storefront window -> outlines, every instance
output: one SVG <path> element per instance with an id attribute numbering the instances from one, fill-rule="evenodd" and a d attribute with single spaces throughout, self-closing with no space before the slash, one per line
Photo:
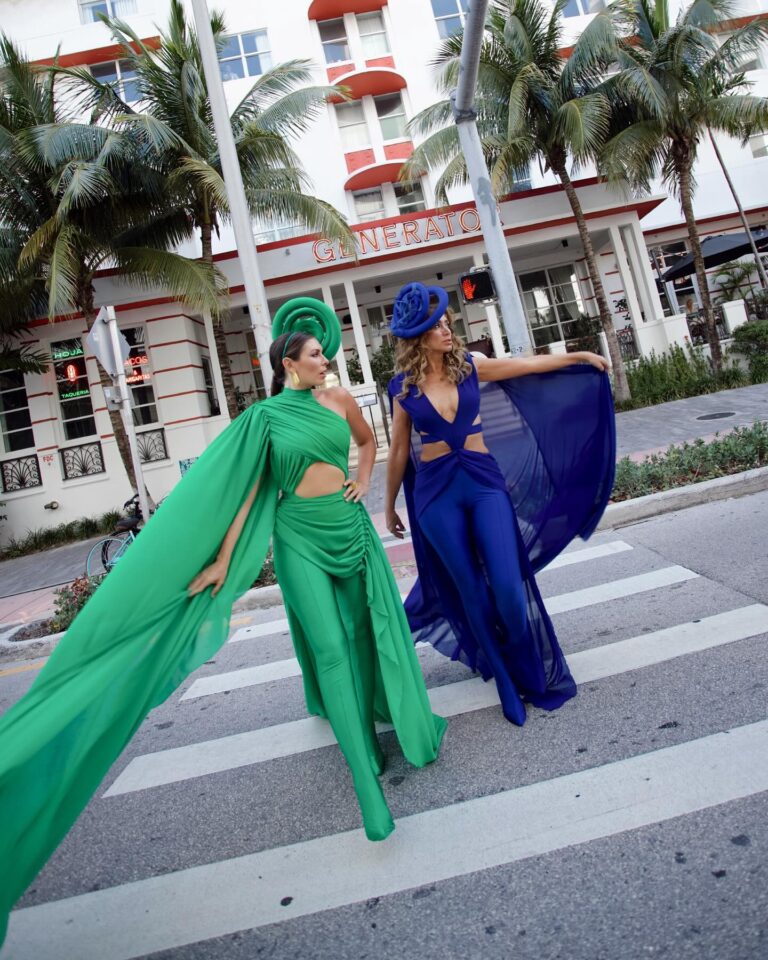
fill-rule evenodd
<path id="1" fill-rule="evenodd" d="M 577 336 L 580 319 L 585 312 L 574 267 L 570 264 L 522 274 L 519 278 L 525 309 L 535 346 L 540 347 L 556 341 L 566 341 Z"/>
<path id="2" fill-rule="evenodd" d="M 267 393 L 263 377 L 257 348 L 254 335 L 252 330 L 247 330 L 245 334 L 249 359 L 253 381 L 253 396 L 255 400 L 260 400 L 266 398 Z"/>
<path id="3" fill-rule="evenodd" d="M 139 426 L 151 424 L 158 422 L 157 410 L 154 392 L 151 382 L 152 377 L 145 339 L 145 330 L 142 326 L 120 330 L 123 335 L 129 343 L 130 351 L 126 365 L 126 379 L 132 393 L 132 402 L 134 425 Z"/>
<path id="4" fill-rule="evenodd" d="M 211 362 L 210 358 L 203 354 L 201 357 L 205 387 L 209 403 L 210 416 L 216 416 L 220 414 L 220 407 L 216 391 Z"/>
<path id="5" fill-rule="evenodd" d="M 697 301 L 692 274 L 667 283 L 660 280 L 658 286 L 665 314 L 677 314 L 683 312 L 693 312 L 697 307 Z M 658 278 L 680 260 L 688 256 L 688 250 L 683 240 L 650 248 L 649 253 Z M 670 294 L 674 299 L 670 304 Z"/>
<path id="6" fill-rule="evenodd" d="M 96 435 L 96 428 L 83 347 L 80 337 L 51 343 L 51 354 L 65 440 L 75 440 Z"/>
<path id="7" fill-rule="evenodd" d="M 24 375 L 20 371 L 0 371 L 0 452 L 9 453 L 30 448 L 35 444 L 24 379 Z"/>

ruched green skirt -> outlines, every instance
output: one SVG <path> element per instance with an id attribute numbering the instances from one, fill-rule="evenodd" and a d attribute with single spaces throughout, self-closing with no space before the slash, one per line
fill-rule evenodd
<path id="1" fill-rule="evenodd" d="M 384 765 L 374 726 L 375 718 L 393 724 L 405 758 L 418 768 L 436 759 L 447 721 L 432 713 L 399 593 L 383 548 L 364 505 L 345 501 L 340 492 L 310 499 L 285 494 L 278 503 L 274 533 L 275 570 L 282 589 L 296 654 L 301 666 L 308 711 L 329 720 L 352 774 L 368 837 L 382 840 L 394 826 L 377 779 Z"/>

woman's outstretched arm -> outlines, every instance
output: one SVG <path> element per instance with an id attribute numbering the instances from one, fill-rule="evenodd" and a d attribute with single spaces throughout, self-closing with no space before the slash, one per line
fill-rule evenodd
<path id="1" fill-rule="evenodd" d="M 392 432 L 387 464 L 385 502 L 385 520 L 387 528 L 396 538 L 402 539 L 405 531 L 405 526 L 394 508 L 402 483 L 410 451 L 411 419 L 399 403 L 395 401 L 392 424 Z"/>
<path id="2" fill-rule="evenodd" d="M 608 362 L 600 355 L 586 351 L 553 355 L 541 355 L 528 357 L 490 358 L 474 353 L 473 357 L 480 381 L 494 381 L 523 376 L 530 374 L 550 372 L 581 363 L 587 363 L 602 371 L 610 370 Z"/>
<path id="3" fill-rule="evenodd" d="M 232 555 L 258 491 L 259 482 L 257 481 L 232 522 L 223 540 L 215 561 L 200 572 L 190 584 L 188 588 L 188 595 L 192 597 L 200 593 L 208 587 L 213 586 L 212 594 L 214 598 L 225 582 Z"/>

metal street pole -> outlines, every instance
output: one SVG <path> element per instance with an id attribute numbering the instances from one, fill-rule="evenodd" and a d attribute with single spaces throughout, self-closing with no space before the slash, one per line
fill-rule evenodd
<path id="1" fill-rule="evenodd" d="M 450 96 L 460 143 L 465 159 L 490 266 L 493 273 L 499 304 L 511 355 L 532 354 L 532 346 L 525 315 L 491 185 L 476 121 L 475 92 L 488 0 L 472 0 L 468 11 L 461 52 L 458 87 Z"/>
<path id="2" fill-rule="evenodd" d="M 259 268 L 250 215 L 248 208 L 227 105 L 206 0 L 191 0 L 203 67 L 210 101 L 214 127 L 219 147 L 223 176 L 226 185 L 239 260 L 243 274 L 247 304 L 265 386 L 268 394 L 271 385 L 272 373 L 269 357 L 269 348 L 271 341 L 271 326 L 266 295 Z"/>
<path id="3" fill-rule="evenodd" d="M 149 501 L 143 475 L 130 400 L 130 394 L 125 373 L 125 367 L 122 361 L 119 330 L 114 306 L 109 306 L 105 308 L 104 322 L 107 324 L 114 361 L 114 368 L 108 371 L 116 384 L 120 411 L 128 441 L 135 476 L 140 507 L 144 522 L 147 523 L 150 517 Z"/>

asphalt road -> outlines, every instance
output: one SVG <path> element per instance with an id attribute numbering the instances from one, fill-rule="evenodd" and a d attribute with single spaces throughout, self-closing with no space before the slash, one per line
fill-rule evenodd
<path id="1" fill-rule="evenodd" d="M 348 772 L 322 721 L 307 722 L 281 607 L 238 616 L 229 643 L 145 722 L 73 829 L 18 906 L 1 960 L 115 960 L 144 957 L 166 960 L 363 960 L 465 960 L 631 960 L 652 957 L 698 960 L 756 960 L 768 956 L 768 492 L 673 513 L 573 545 L 568 564 L 541 573 L 539 581 L 581 691 L 556 714 L 531 708 L 523 729 L 505 723 L 491 688 L 428 648 L 418 651 L 433 701 L 450 719 L 441 759 L 423 771 L 406 766 L 392 733 L 381 734 L 388 765 L 382 782 L 399 828 L 382 845 L 365 842 Z M 0 675 L 0 711 L 22 695 L 36 673 L 34 669 Z"/>

